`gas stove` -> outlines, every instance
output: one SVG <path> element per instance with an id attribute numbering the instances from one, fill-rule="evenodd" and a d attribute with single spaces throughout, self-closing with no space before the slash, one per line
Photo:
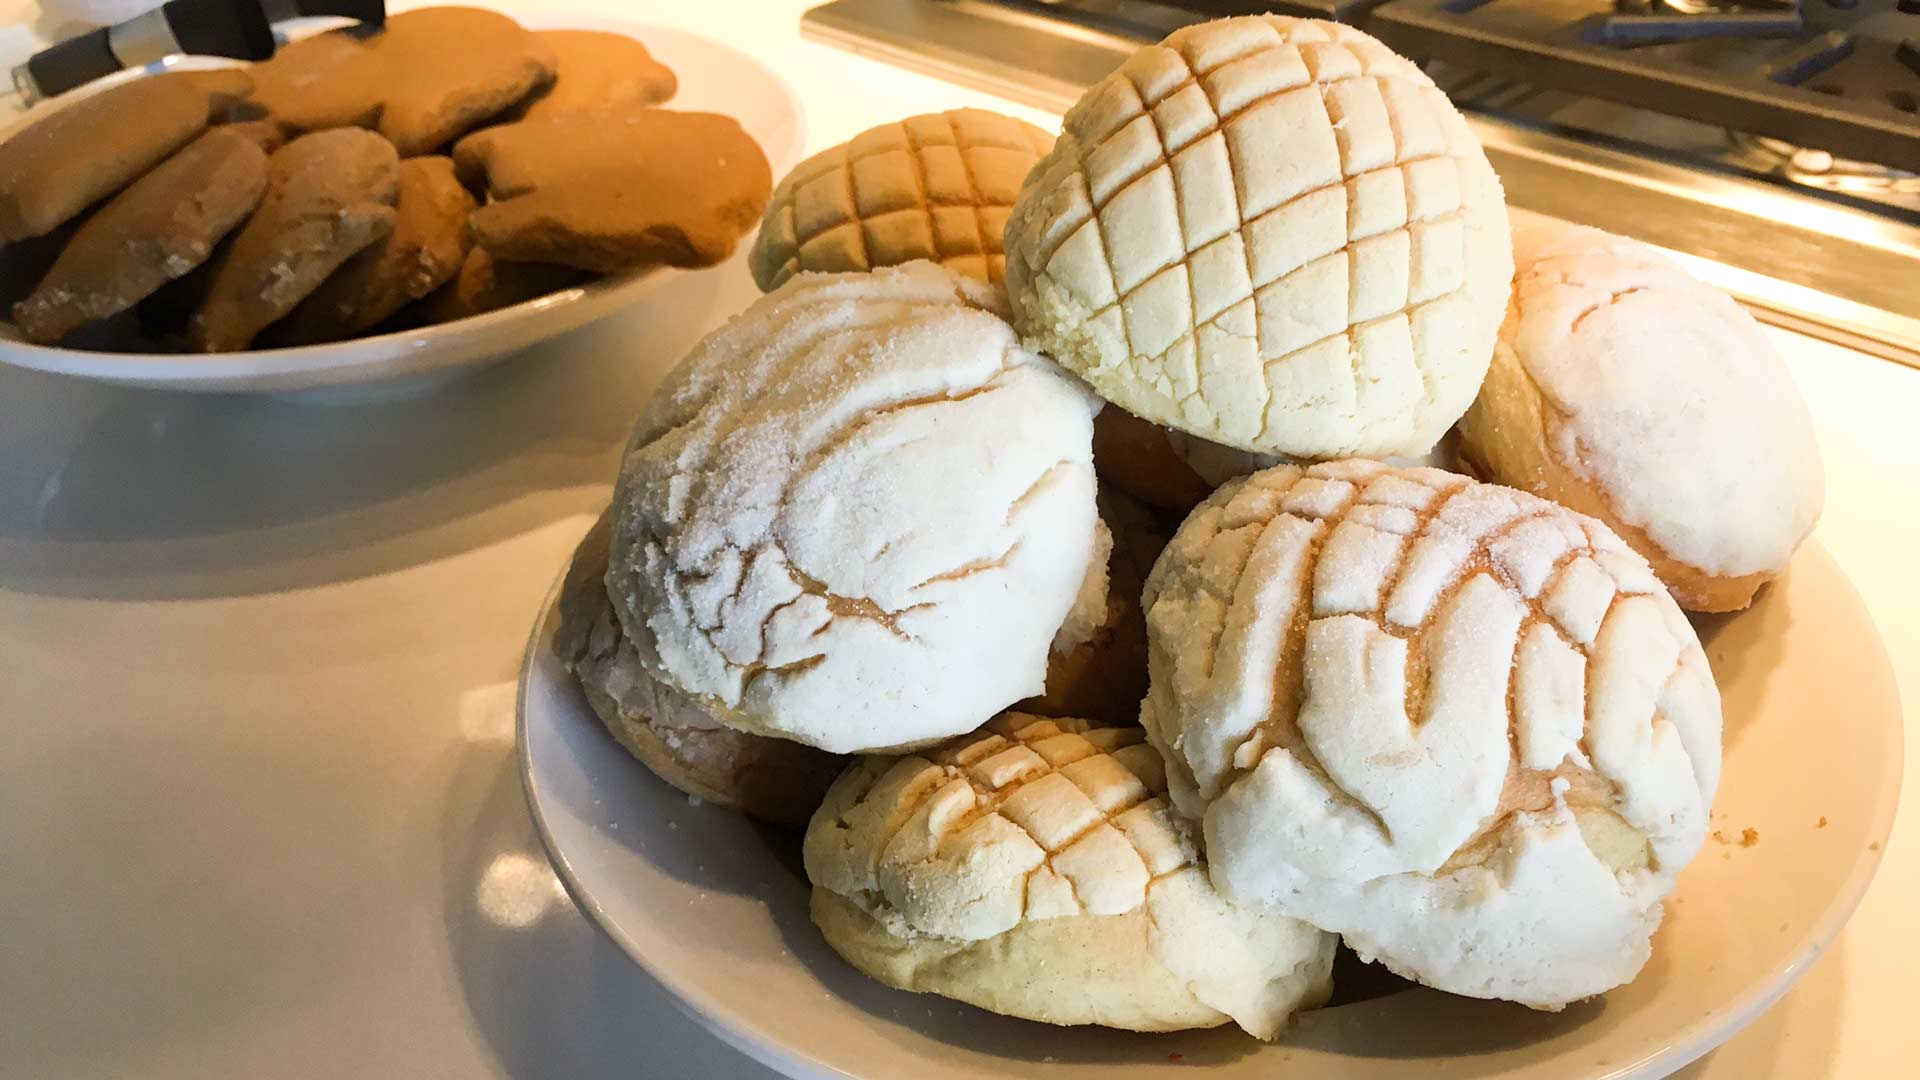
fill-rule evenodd
<path id="1" fill-rule="evenodd" d="M 1205 18 L 1259 11 L 1337 19 L 1359 26 L 1419 61 L 1469 114 L 1516 206 L 1637 236 L 1672 251 L 1769 320 L 1920 366 L 1920 0 L 1167 0 L 836 0 L 808 13 L 802 29 L 810 36 L 1051 109 L 1062 109 L 1140 44 Z"/>

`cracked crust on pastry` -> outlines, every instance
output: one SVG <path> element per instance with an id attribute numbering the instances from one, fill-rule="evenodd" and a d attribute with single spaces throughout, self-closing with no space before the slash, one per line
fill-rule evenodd
<path id="1" fill-rule="evenodd" d="M 846 762 L 843 758 L 792 742 L 734 731 L 703 713 L 691 700 L 650 678 L 640 666 L 637 652 L 620 631 L 605 584 L 611 534 L 610 513 L 604 514 L 579 545 L 562 589 L 555 650 L 579 683 L 592 709 L 616 740 L 665 782 L 685 793 L 771 823 L 797 829 L 803 828 Z"/>
<path id="2" fill-rule="evenodd" d="M 1759 587 L 1779 573 L 1817 522 L 1823 499 L 1822 465 L 1809 414 L 1785 366 L 1756 322 L 1738 304 L 1644 244 L 1597 230 L 1541 220 L 1515 231 L 1519 272 L 1486 382 L 1460 425 L 1462 454 L 1487 478 L 1541 495 L 1605 521 L 1651 564 L 1684 609 L 1715 612 L 1746 608 Z"/>
<path id="3" fill-rule="evenodd" d="M 121 313 L 206 262 L 219 242 L 254 210 L 267 187 L 268 157 L 259 144 L 226 126 L 213 128 L 145 174 L 85 219 L 33 293 L 14 309 L 15 322 L 29 341 L 53 345 L 78 327 Z"/>
<path id="4" fill-rule="evenodd" d="M 1185 814 L 1202 821 L 1215 884 L 1235 903 L 1264 905 L 1343 934 L 1355 951 L 1438 989 L 1553 1009 L 1629 981 L 1646 961 L 1663 898 L 1702 842 L 1720 763 L 1719 693 L 1693 630 L 1646 564 L 1601 523 L 1528 494 L 1432 469 L 1398 469 L 1358 460 L 1267 470 L 1225 486 L 1191 515 L 1157 565 L 1146 591 L 1152 683 L 1141 717 L 1151 740 L 1168 755 L 1171 793 Z"/>
<path id="5" fill-rule="evenodd" d="M 755 303 L 702 342 L 668 378 L 633 435 L 615 495 L 615 557 L 609 583 L 622 624 L 650 675 L 696 699 L 701 708 L 732 727 L 846 753 L 924 745 L 976 727 L 982 718 L 1042 689 L 1049 649 L 1089 570 L 1095 534 L 1090 395 L 1045 360 L 1019 347 L 992 288 L 925 262 L 868 274 L 802 275 Z"/>
<path id="6" fill-rule="evenodd" d="M 863 757 L 836 782 L 809 827 L 803 849 L 816 922 L 834 949 L 867 974 L 898 988 L 952 997 L 1000 1013 L 1061 1025 L 1094 1024 L 1145 1032 L 1211 1027 L 1232 1021 L 1264 1040 L 1277 1037 L 1295 1011 L 1323 1003 L 1329 994 L 1334 938 L 1295 920 L 1230 906 L 1209 885 L 1190 827 L 1166 803 L 1163 763 L 1138 728 L 1062 728 L 1064 722 L 1007 712 L 979 731 L 913 757 Z"/>
<path id="7" fill-rule="evenodd" d="M 1479 143 L 1456 109 L 1420 68 L 1358 30 L 1328 22 L 1268 15 L 1217 20 L 1182 29 L 1136 53 L 1071 108 L 1055 149 L 1029 173 L 1005 232 L 1008 288 L 1022 338 L 1086 379 L 1102 396 L 1136 415 L 1242 450 L 1304 458 L 1425 453 L 1470 404 L 1483 376 L 1506 301 L 1513 264 L 1503 194 Z"/>

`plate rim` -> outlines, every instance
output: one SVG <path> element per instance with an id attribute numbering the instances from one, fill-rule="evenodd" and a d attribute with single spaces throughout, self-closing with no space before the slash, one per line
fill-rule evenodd
<path id="1" fill-rule="evenodd" d="M 581 881 L 577 869 L 562 850 L 541 807 L 530 742 L 527 737 L 528 697 L 541 652 L 552 640 L 560 597 L 573 562 L 572 550 L 545 595 L 523 653 L 520 673 L 516 683 L 515 758 L 523 795 L 540 844 L 568 896 L 595 929 L 612 940 L 633 963 L 664 989 L 678 1010 L 738 1052 L 784 1075 L 800 1079 L 859 1080 L 863 1078 L 809 1057 L 800 1057 L 746 1025 L 723 1023 L 719 1016 L 729 1011 L 726 1005 L 645 958 L 645 951 L 608 913 Z"/>
<path id="2" fill-rule="evenodd" d="M 1892 662 L 1879 628 L 1844 569 L 1815 537 L 1802 548 L 1814 548 L 1829 562 L 1872 633 L 1879 665 L 1896 690 L 1889 702 L 1894 712 L 1888 727 L 1895 752 L 1886 755 L 1879 795 L 1868 818 L 1867 833 L 1872 839 L 1785 964 L 1675 1031 L 1670 1041 L 1619 1065 L 1594 1074 L 1595 1080 L 1666 1076 L 1700 1059 L 1756 1020 L 1787 993 L 1834 942 L 1858 908 L 1884 860 L 1886 843 L 1896 818 L 1904 772 L 1905 724 Z M 528 702 L 542 647 L 552 640 L 561 590 L 574 558 L 571 551 L 541 606 L 524 653 L 516 693 L 516 759 L 534 828 L 565 890 L 589 921 L 618 945 L 636 965 L 667 990 L 678 1009 L 741 1053 L 796 1080 L 867 1080 L 763 1036 L 724 1001 L 702 991 L 651 961 L 637 941 L 622 929 L 580 879 L 578 871 L 553 834 L 542 805 L 528 729 Z"/>
<path id="3" fill-rule="evenodd" d="M 14 336 L 10 322 L 0 313 L 0 324 L 10 329 L 0 340 L 0 365 L 119 385 L 202 392 L 271 392 L 287 388 L 260 384 L 261 380 L 344 374 L 366 368 L 365 378 L 335 378 L 318 385 L 324 389 L 344 389 L 480 367 L 563 331 L 540 334 L 534 341 L 499 354 L 480 344 L 481 353 L 425 368 L 390 372 L 396 354 L 477 345 L 499 328 L 547 311 L 600 302 L 606 308 L 588 316 L 588 323 L 612 314 L 678 276 L 707 269 L 651 266 L 560 289 L 502 308 L 420 328 L 367 335 L 338 342 L 206 354 L 117 352 L 39 345 Z M 728 55 L 733 62 L 754 68 L 780 90 L 794 118 L 792 135 L 785 147 L 762 147 L 775 180 L 803 160 L 808 126 L 803 100 L 782 72 L 711 34 L 619 15 L 569 9 L 524 9 L 509 5 L 497 9 L 532 30 L 577 29 L 615 31 L 644 42 L 646 35 L 689 38 Z M 247 63 L 210 57 L 172 57 L 105 77 L 103 89 L 170 71 L 247 67 Z M 740 248 L 751 245 L 759 229 L 757 224 L 740 238 Z M 19 131 L 24 125 L 0 123 L 0 129 Z"/>

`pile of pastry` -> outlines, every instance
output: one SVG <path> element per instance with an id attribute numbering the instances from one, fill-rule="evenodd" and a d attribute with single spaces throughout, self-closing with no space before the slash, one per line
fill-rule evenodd
<path id="1" fill-rule="evenodd" d="M 633 433 L 608 518 L 581 549 L 563 593 L 560 647 L 606 727 L 668 784 L 773 822 L 802 827 L 814 920 L 834 949 L 875 979 L 1033 1020 L 1156 1031 L 1235 1023 L 1262 1039 L 1327 998 L 1336 943 L 1428 987 L 1551 1010 L 1629 982 L 1647 961 L 1664 898 L 1703 842 L 1721 761 L 1720 695 L 1685 610 L 1736 610 L 1785 565 L 1819 513 L 1822 477 L 1807 413 L 1766 338 L 1741 308 L 1640 244 L 1584 228 L 1510 229 L 1500 184 L 1468 125 L 1421 70 L 1359 31 L 1325 22 L 1259 15 L 1197 25 L 1141 50 L 1070 110 L 1057 140 L 1012 119 L 965 110 L 880 126 L 799 166 L 775 191 L 750 261 L 766 295 L 702 341 L 669 377 Z"/>
<path id="2" fill-rule="evenodd" d="M 436 7 L 396 15 L 378 30 L 340 30 L 302 39 L 252 67 L 139 78 L 58 110 L 0 144 L 0 241 L 27 291 L 11 311 L 24 338 L 43 345 L 115 338 L 109 320 L 136 319 L 142 346 L 212 352 L 321 343 L 452 320 L 518 303 L 595 278 L 654 265 L 708 266 L 727 258 L 767 205 L 772 176 L 762 151 L 731 117 L 656 108 L 676 91 L 676 77 L 631 37 L 595 31 L 529 31 L 502 14 L 472 8 Z"/>

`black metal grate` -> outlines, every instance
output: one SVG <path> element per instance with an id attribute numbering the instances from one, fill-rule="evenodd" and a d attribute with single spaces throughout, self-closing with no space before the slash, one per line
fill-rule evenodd
<path id="1" fill-rule="evenodd" d="M 1920 172 L 1920 3 L 1907 0 L 1484 0 L 1387 0 L 1356 21 L 1410 56 L 1440 59 L 1536 85 L 1609 100 L 1815 147 L 1845 156 Z"/>
<path id="2" fill-rule="evenodd" d="M 1261 11 L 1337 19 L 1363 27 L 1414 58 L 1440 60 L 1531 86 L 1606 100 L 1756 135 L 1769 136 L 1847 157 L 1920 173 L 1920 0 L 999 0 L 1004 3 L 1149 40 L 1201 18 Z"/>

